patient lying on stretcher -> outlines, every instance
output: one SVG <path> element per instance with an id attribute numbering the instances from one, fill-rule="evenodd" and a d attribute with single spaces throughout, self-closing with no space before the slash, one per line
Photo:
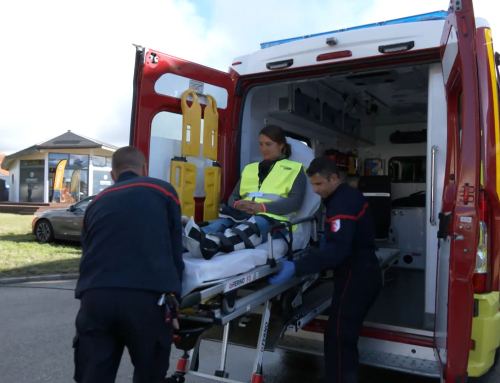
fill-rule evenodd
<path id="1" fill-rule="evenodd" d="M 183 238 L 184 245 L 193 256 L 208 259 L 221 252 L 226 253 L 246 248 L 252 248 L 267 241 L 266 231 L 271 226 L 279 222 L 292 220 L 302 205 L 306 189 L 307 179 L 302 164 L 289 160 L 291 153 L 291 147 L 286 141 L 285 133 L 280 126 L 268 125 L 262 129 L 259 135 L 259 149 L 263 159 L 261 162 L 249 164 L 244 168 L 241 178 L 230 197 L 227 207 L 222 208 L 219 215 L 221 218 L 214 221 L 207 226 L 200 228 L 195 224 L 192 217 L 185 225 L 185 234 Z"/>

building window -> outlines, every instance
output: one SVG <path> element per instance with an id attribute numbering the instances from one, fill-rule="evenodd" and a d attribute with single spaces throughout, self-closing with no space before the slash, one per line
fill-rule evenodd
<path id="1" fill-rule="evenodd" d="M 96 169 L 94 169 L 93 174 L 93 189 L 92 194 L 95 195 L 99 194 L 101 192 L 113 184 L 113 181 L 108 170 Z"/>
<path id="2" fill-rule="evenodd" d="M 70 154 L 69 159 L 69 166 L 85 167 L 89 165 L 89 156 L 87 155 Z"/>
<path id="3" fill-rule="evenodd" d="M 60 202 L 71 203 L 78 202 L 88 197 L 88 169 L 65 169 L 64 176 L 61 193 Z"/>
<path id="4" fill-rule="evenodd" d="M 60 161 L 69 159 L 69 154 L 63 153 L 49 153 L 49 168 L 56 168 Z"/>
<path id="5" fill-rule="evenodd" d="M 19 198 L 19 202 L 44 202 L 44 168 L 45 160 L 21 160 L 20 173 Z"/>
<path id="6" fill-rule="evenodd" d="M 111 167 L 111 157 L 97 156 L 92 156 L 92 163 L 94 167 Z"/>
<path id="7" fill-rule="evenodd" d="M 49 179 L 55 180 L 49 184 L 49 199 L 51 202 L 72 203 L 78 202 L 87 197 L 89 192 L 88 185 L 89 173 L 88 175 L 89 155 L 85 154 L 53 153 L 49 153 Z M 64 160 L 68 161 L 60 165 L 61 169 L 58 169 L 58 165 Z"/>

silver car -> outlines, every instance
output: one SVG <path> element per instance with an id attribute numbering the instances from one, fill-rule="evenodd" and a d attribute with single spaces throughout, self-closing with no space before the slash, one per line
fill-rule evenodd
<path id="1" fill-rule="evenodd" d="M 57 209 L 45 211 L 35 217 L 32 223 L 33 233 L 39 242 L 44 243 L 53 242 L 55 239 L 80 241 L 81 235 L 81 228 L 85 211 L 95 196 L 90 196 L 75 204 L 66 209 Z"/>

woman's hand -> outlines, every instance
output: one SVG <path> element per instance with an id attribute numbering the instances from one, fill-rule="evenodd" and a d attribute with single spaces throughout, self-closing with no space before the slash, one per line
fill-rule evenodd
<path id="1" fill-rule="evenodd" d="M 236 209 L 242 211 L 247 212 L 247 210 L 249 207 L 249 205 L 248 205 L 250 201 L 247 201 L 241 200 L 237 202 L 235 206 Z"/>
<path id="2" fill-rule="evenodd" d="M 262 204 L 251 201 L 241 201 L 236 204 L 235 208 L 239 210 L 243 211 L 248 214 L 255 215 L 259 213 L 264 212 L 264 208 L 263 208 Z"/>
<path id="3" fill-rule="evenodd" d="M 255 215 L 264 211 L 263 207 L 261 203 L 251 202 L 253 201 L 247 201 L 248 203 L 246 212 L 250 214 Z"/>

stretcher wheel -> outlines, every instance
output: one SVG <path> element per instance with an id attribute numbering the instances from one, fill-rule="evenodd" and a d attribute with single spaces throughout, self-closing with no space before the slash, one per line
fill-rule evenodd
<path id="1" fill-rule="evenodd" d="M 224 296 L 222 303 L 222 310 L 225 314 L 229 314 L 232 313 L 235 309 L 235 301 L 236 300 L 225 297 Z"/>
<path id="2" fill-rule="evenodd" d="M 232 291 L 227 293 L 223 296 L 222 305 L 222 309 L 223 313 L 228 314 L 232 313 L 235 309 L 236 298 L 237 296 L 237 291 Z"/>
<path id="3" fill-rule="evenodd" d="M 166 380 L 167 383 L 171 383 L 169 382 L 176 383 L 185 383 L 185 377 L 176 375 L 173 375 L 171 378 Z"/>

